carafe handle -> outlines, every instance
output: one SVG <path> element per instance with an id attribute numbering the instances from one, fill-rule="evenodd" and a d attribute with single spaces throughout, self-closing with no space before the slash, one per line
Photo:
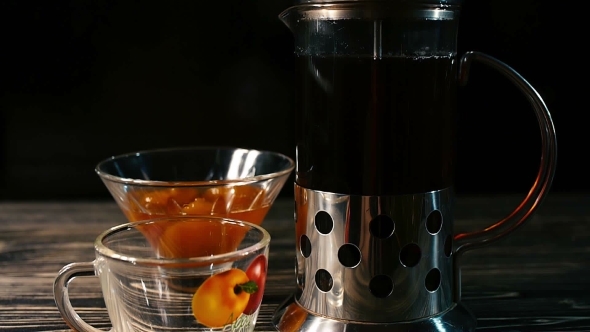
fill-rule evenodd
<path id="1" fill-rule="evenodd" d="M 529 100 L 534 110 L 539 123 L 542 142 L 541 161 L 537 176 L 529 192 L 519 205 L 509 214 L 504 218 L 482 230 L 465 233 L 459 233 L 454 236 L 455 256 L 459 257 L 465 252 L 494 242 L 504 237 L 524 224 L 539 206 L 548 193 L 553 180 L 556 166 L 557 146 L 555 128 L 549 111 L 539 94 L 525 79 L 508 65 L 488 55 L 477 52 L 468 52 L 462 56 L 459 66 L 459 84 L 464 85 L 468 82 L 469 70 L 473 61 L 477 61 L 487 65 L 498 71 L 514 83 Z"/>

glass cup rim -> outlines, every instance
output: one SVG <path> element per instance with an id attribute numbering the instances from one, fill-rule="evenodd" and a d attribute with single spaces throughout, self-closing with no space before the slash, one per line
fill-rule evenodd
<path id="1" fill-rule="evenodd" d="M 229 185 L 245 185 L 283 176 L 292 172 L 295 167 L 295 163 L 293 159 L 281 153 L 268 150 L 262 150 L 245 148 L 228 146 L 188 146 L 184 147 L 177 147 L 153 149 L 141 150 L 112 156 L 101 161 L 95 166 L 95 172 L 103 179 L 114 182 L 130 185 L 146 186 L 169 187 L 199 187 Z M 107 173 L 101 170 L 104 165 L 115 160 L 143 154 L 163 153 L 177 151 L 195 151 L 220 150 L 238 150 L 253 151 L 261 153 L 270 154 L 285 159 L 288 163 L 287 167 L 279 171 L 260 175 L 237 179 L 221 180 L 206 180 L 184 181 L 172 181 L 150 180 L 127 178 L 121 177 Z"/>
<path id="2" fill-rule="evenodd" d="M 268 246 L 270 242 L 271 237 L 267 230 L 258 225 L 244 221 L 222 217 L 214 216 L 198 216 L 179 216 L 165 217 L 150 219 L 134 222 L 129 222 L 114 226 L 104 231 L 95 239 L 94 244 L 95 251 L 101 256 L 118 261 L 139 265 L 163 266 L 180 264 L 203 263 L 213 263 L 231 260 L 231 258 L 241 258 L 256 254 L 260 250 Z M 222 224 L 231 224 L 246 227 L 257 230 L 262 233 L 262 238 L 254 244 L 241 249 L 225 253 L 207 256 L 183 258 L 149 258 L 135 257 L 121 253 L 106 246 L 102 241 L 106 238 L 122 231 L 133 229 L 137 229 L 138 226 L 160 222 L 172 221 L 177 220 L 186 220 L 211 221 L 218 222 Z"/>

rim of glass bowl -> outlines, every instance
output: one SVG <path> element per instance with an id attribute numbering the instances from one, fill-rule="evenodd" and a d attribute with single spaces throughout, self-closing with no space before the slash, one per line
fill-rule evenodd
<path id="1" fill-rule="evenodd" d="M 210 146 L 202 147 L 181 147 L 143 150 L 112 156 L 99 162 L 94 171 L 102 178 L 110 181 L 124 184 L 150 186 L 173 187 L 219 186 L 220 185 L 236 185 L 254 183 L 283 176 L 292 172 L 295 166 L 294 160 L 283 154 L 267 150 L 262 150 L 222 146 L 218 147 Z M 175 151 L 183 151 L 181 150 L 190 151 L 221 150 L 236 150 L 253 151 L 277 156 L 287 161 L 287 166 L 280 171 L 237 179 L 219 180 L 174 181 L 151 180 L 127 178 L 121 177 L 104 172 L 101 168 L 106 164 L 112 162 L 113 160 L 126 158 L 143 154 L 148 154 Z"/>

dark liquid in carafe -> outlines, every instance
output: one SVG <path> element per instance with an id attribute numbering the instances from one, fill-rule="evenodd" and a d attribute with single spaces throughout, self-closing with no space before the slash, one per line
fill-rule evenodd
<path id="1" fill-rule="evenodd" d="M 421 193 L 450 187 L 453 181 L 454 163 L 456 68 L 455 57 L 385 57 L 381 58 L 342 56 L 297 56 L 298 87 L 296 123 L 297 157 L 296 182 L 305 188 L 330 192 L 354 195 L 391 195 Z"/>

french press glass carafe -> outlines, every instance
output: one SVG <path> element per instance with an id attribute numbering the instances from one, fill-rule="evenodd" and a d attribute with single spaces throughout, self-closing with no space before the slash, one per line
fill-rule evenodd
<path id="1" fill-rule="evenodd" d="M 457 56 L 457 35 L 461 0 L 422 0 L 340 1 L 302 0 L 279 16 L 294 34 L 297 78 L 295 218 L 296 236 L 296 282 L 298 291 L 277 310 L 273 319 L 278 331 L 469 331 L 475 329 L 476 319 L 460 302 L 460 256 L 465 251 L 495 241 L 522 225 L 539 205 L 551 186 L 556 161 L 556 137 L 550 114 L 540 96 L 522 77 L 507 65 L 485 54 L 472 52 Z M 536 180 L 527 196 L 509 216 L 484 230 L 457 235 L 453 228 L 453 200 L 456 94 L 457 87 L 467 82 L 471 61 L 480 61 L 498 70 L 520 89 L 530 101 L 539 121 L 542 143 L 541 165 Z"/>

